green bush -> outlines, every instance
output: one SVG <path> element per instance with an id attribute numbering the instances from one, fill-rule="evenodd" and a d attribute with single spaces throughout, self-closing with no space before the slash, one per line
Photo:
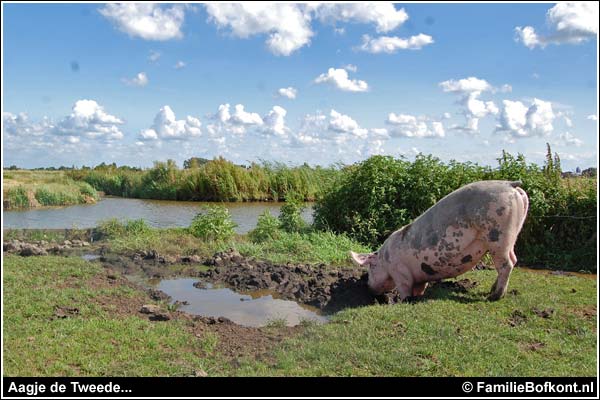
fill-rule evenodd
<path id="1" fill-rule="evenodd" d="M 223 206 L 205 206 L 205 213 L 200 213 L 195 216 L 188 230 L 193 236 L 208 240 L 213 240 L 224 241 L 229 239 L 234 236 L 235 232 L 234 228 L 237 226 L 231 219 L 228 209 Z"/>
<path id="2" fill-rule="evenodd" d="M 142 235 L 147 234 L 151 231 L 151 227 L 148 225 L 144 219 L 136 219 L 134 220 L 126 220 L 124 227 L 125 233 L 132 235 Z"/>
<path id="3" fill-rule="evenodd" d="M 122 236 L 125 234 L 125 225 L 121 221 L 116 218 L 112 218 L 102 221 L 100 221 L 96 229 L 99 234 L 104 237 L 114 238 Z"/>
<path id="4" fill-rule="evenodd" d="M 152 232 L 152 228 L 147 224 L 145 220 L 140 219 L 121 221 L 116 218 L 112 218 L 100 222 L 95 230 L 102 236 L 110 238 L 117 238 L 125 236 L 139 236 L 146 235 Z"/>
<path id="5" fill-rule="evenodd" d="M 337 233 L 346 233 L 351 237 L 374 248 L 380 246 L 392 232 L 409 223 L 446 195 L 464 185 L 473 181 L 494 179 L 509 180 L 521 180 L 523 189 L 529 194 L 530 206 L 527 219 L 516 245 L 516 252 L 521 264 L 538 265 L 561 269 L 596 271 L 596 249 L 597 195 L 595 179 L 579 178 L 576 185 L 560 178 L 560 164 L 557 156 L 548 149 L 548 158 L 544 167 L 526 163 L 522 154 L 516 157 L 504 152 L 498 160 L 499 166 L 495 169 L 470 163 L 451 162 L 446 164 L 431 156 L 418 155 L 414 162 L 383 156 L 375 156 L 361 163 L 344 168 L 334 184 L 330 186 L 315 205 L 315 226 L 319 229 L 329 229 Z"/>
<path id="6" fill-rule="evenodd" d="M 281 229 L 287 232 L 299 232 L 306 228 L 307 223 L 303 220 L 301 215 L 304 209 L 303 203 L 300 195 L 299 195 L 294 192 L 289 192 L 286 197 L 286 201 L 284 205 L 282 205 L 278 219 L 279 219 Z"/>
<path id="7" fill-rule="evenodd" d="M 279 219 L 273 216 L 267 208 L 258 218 L 257 225 L 255 229 L 249 232 L 249 237 L 253 242 L 258 243 L 276 239 L 280 236 L 280 224 Z"/>

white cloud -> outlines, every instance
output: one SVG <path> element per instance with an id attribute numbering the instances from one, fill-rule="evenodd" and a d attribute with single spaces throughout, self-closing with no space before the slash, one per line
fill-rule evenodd
<path id="1" fill-rule="evenodd" d="M 399 50 L 418 50 L 425 46 L 433 43 L 434 42 L 432 37 L 421 33 L 415 36 L 412 36 L 407 39 L 394 36 L 381 36 L 376 38 L 372 38 L 368 35 L 363 35 L 363 42 L 357 49 L 371 53 L 384 53 L 391 54 L 396 52 Z"/>
<path id="2" fill-rule="evenodd" d="M 214 137 L 226 134 L 243 135 L 248 127 L 262 126 L 264 122 L 259 114 L 245 111 L 244 105 L 240 104 L 235 105 L 233 113 L 230 110 L 230 103 L 220 104 L 217 111 L 212 117 L 217 123 L 206 126 L 210 135 Z"/>
<path id="3" fill-rule="evenodd" d="M 108 3 L 99 12 L 108 19 L 120 30 L 134 37 L 139 37 L 146 40 L 156 40 L 161 41 L 179 38 L 183 36 L 181 29 L 185 16 L 185 6 L 178 4 L 166 7 L 151 3 Z"/>
<path id="4" fill-rule="evenodd" d="M 288 129 L 285 124 L 285 118 L 287 111 L 283 108 L 279 106 L 275 105 L 263 119 L 264 125 L 264 132 L 272 134 L 283 137 L 287 135 Z"/>
<path id="5" fill-rule="evenodd" d="M 440 83 L 439 85 L 443 90 L 445 92 L 457 93 L 460 94 L 477 92 L 482 93 L 480 92 L 491 90 L 492 86 L 485 80 L 474 77 L 463 78 L 465 79 L 455 80 L 448 80 Z"/>
<path id="6" fill-rule="evenodd" d="M 285 97 L 289 99 L 295 99 L 297 95 L 297 89 L 296 89 L 292 87 L 289 87 L 285 88 L 279 88 L 276 94 L 280 97 Z"/>
<path id="7" fill-rule="evenodd" d="M 130 86 L 134 86 L 143 87 L 147 85 L 149 81 L 147 76 L 144 72 L 140 72 L 133 78 L 132 79 L 128 79 L 124 78 L 123 81 L 126 84 Z"/>
<path id="8" fill-rule="evenodd" d="M 44 119 L 42 122 L 38 123 L 31 122 L 28 115 L 25 113 L 20 113 L 16 115 L 8 112 L 3 112 L 3 132 L 8 136 L 14 137 L 23 136 L 41 136 L 53 128 L 52 124 L 48 119 Z"/>
<path id="9" fill-rule="evenodd" d="M 586 118 L 586 119 L 594 121 L 597 121 L 598 118 L 597 117 L 595 114 L 590 114 L 592 115 L 588 115 Z"/>
<path id="10" fill-rule="evenodd" d="M 200 120 L 194 117 L 188 116 L 183 120 L 177 120 L 174 112 L 168 105 L 164 105 L 159 111 L 155 117 L 152 127 L 141 131 L 139 135 L 140 139 L 145 140 L 156 140 L 160 139 L 169 140 L 185 140 L 193 137 L 197 137 L 201 135 L 201 124 Z"/>
<path id="11" fill-rule="evenodd" d="M 503 107 L 498 119 L 499 123 L 496 128 L 496 132 L 505 132 L 512 137 L 527 137 L 537 135 L 549 135 L 554 129 L 552 123 L 556 117 L 553 111 L 551 102 L 547 102 L 534 97 L 529 107 L 518 101 L 503 100 Z"/>
<path id="12" fill-rule="evenodd" d="M 175 69 L 181 69 L 185 67 L 186 65 L 186 63 L 180 60 L 180 61 L 177 62 L 174 66 Z"/>
<path id="13" fill-rule="evenodd" d="M 105 112 L 103 107 L 99 105 L 96 101 L 83 99 L 77 101 L 73 107 L 70 115 L 60 120 L 52 130 L 53 134 L 64 136 L 84 136 L 91 139 L 120 140 L 124 136 L 119 128 L 124 122 L 117 117 L 109 114 Z"/>
<path id="14" fill-rule="evenodd" d="M 333 85 L 339 89 L 343 91 L 360 92 L 366 92 L 369 88 L 367 82 L 360 80 L 350 80 L 348 76 L 348 72 L 344 69 L 329 68 L 327 73 L 320 74 L 314 81 L 316 83 L 329 83 Z"/>
<path id="15" fill-rule="evenodd" d="M 551 31 L 548 35 L 539 35 L 532 26 L 515 27 L 516 40 L 521 42 L 527 47 L 532 49 L 538 46 L 543 48 L 549 44 L 575 44 L 584 42 L 597 37 L 598 31 L 598 21 L 599 15 L 597 2 L 570 2 L 566 3 L 558 3 L 547 12 L 546 21 Z"/>
<path id="16" fill-rule="evenodd" d="M 583 141 L 577 138 L 569 132 L 565 132 L 560 134 L 560 139 L 562 139 L 566 145 L 570 146 L 573 145 L 577 147 L 580 147 L 583 143 Z"/>
<path id="17" fill-rule="evenodd" d="M 482 93 L 486 91 L 493 91 L 494 89 L 487 81 L 474 77 L 470 77 L 458 80 L 448 80 L 440 83 L 439 85 L 444 92 L 456 94 L 460 97 L 458 101 L 463 107 L 463 113 L 466 119 L 466 126 L 453 126 L 454 129 L 463 130 L 467 132 L 477 132 L 479 128 L 478 124 L 480 119 L 490 114 L 497 115 L 499 110 L 493 101 L 483 101 L 479 99 Z M 510 85 L 503 85 L 504 90 L 507 90 Z"/>
<path id="18" fill-rule="evenodd" d="M 151 50 L 148 59 L 149 61 L 154 63 L 155 62 L 161 57 L 161 53 L 157 51 Z"/>
<path id="19" fill-rule="evenodd" d="M 356 72 L 358 71 L 358 67 L 356 65 L 350 64 L 348 64 L 342 67 L 342 68 L 348 71 L 352 72 Z"/>
<path id="20" fill-rule="evenodd" d="M 512 92 L 512 86 L 508 84 L 505 84 L 498 90 L 503 93 L 508 93 Z"/>
<path id="21" fill-rule="evenodd" d="M 392 127 L 389 130 L 390 135 L 397 137 L 420 138 L 441 138 L 445 137 L 445 132 L 443 124 L 438 121 L 433 121 L 424 116 L 418 117 L 407 114 L 401 114 L 389 113 L 386 123 Z"/>
<path id="22" fill-rule="evenodd" d="M 300 4 L 278 3 L 265 3 L 255 2 L 253 3 L 211 3 L 205 5 L 210 20 L 220 28 L 229 28 L 234 36 L 244 38 L 260 34 L 268 34 L 267 46 L 272 53 L 279 55 L 288 56 L 300 48 L 310 43 L 313 33 L 310 26 L 311 17 L 307 6 Z"/>
<path id="23" fill-rule="evenodd" d="M 408 15 L 404 9 L 396 9 L 393 3 L 385 2 L 378 2 L 366 3 L 324 3 L 318 4 L 315 8 L 316 17 L 322 22 L 328 23 L 345 22 L 351 22 L 367 24 L 375 24 L 377 32 L 387 32 L 395 29 L 408 19 Z"/>
<path id="24" fill-rule="evenodd" d="M 262 125 L 263 121 L 259 114 L 246 112 L 242 104 L 238 104 L 234 107 L 235 109 L 234 114 L 231 116 L 230 121 L 235 124 L 242 125 Z"/>
<path id="25" fill-rule="evenodd" d="M 388 32 L 398 27 L 408 19 L 407 13 L 402 9 L 397 10 L 392 2 L 360 3 L 272 3 L 251 2 L 247 3 L 210 3 L 205 6 L 210 21 L 216 24 L 218 28 L 228 28 L 233 36 L 241 38 L 246 38 L 257 35 L 268 35 L 266 45 L 271 52 L 277 55 L 288 56 L 304 46 L 309 45 L 314 34 L 311 24 L 313 17 L 324 23 L 351 23 L 374 24 L 377 32 Z M 345 34 L 345 27 L 335 27 L 335 34 Z"/>
<path id="26" fill-rule="evenodd" d="M 58 147 L 66 145 L 79 143 L 82 137 L 93 140 L 103 140 L 107 142 L 123 139 L 124 135 L 118 127 L 124 123 L 120 118 L 107 113 L 96 101 L 83 99 L 77 101 L 72 108 L 72 112 L 55 123 L 45 117 L 39 122 L 32 122 L 24 112 L 16 115 L 7 112 L 3 114 L 4 132 L 8 141 L 20 140 L 22 142 L 27 136 L 27 143 L 35 147 Z"/>
<path id="27" fill-rule="evenodd" d="M 349 116 L 340 113 L 332 109 L 330 112 L 330 118 L 328 127 L 331 131 L 339 133 L 349 133 L 357 137 L 362 138 L 366 138 L 368 131 L 367 129 L 361 128 L 357 122 Z"/>

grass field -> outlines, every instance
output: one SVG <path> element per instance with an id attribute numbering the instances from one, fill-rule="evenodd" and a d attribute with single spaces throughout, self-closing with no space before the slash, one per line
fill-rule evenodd
<path id="1" fill-rule="evenodd" d="M 44 206 L 58 206 L 91 203 L 95 203 L 99 197 L 95 189 L 85 182 L 77 182 L 66 176 L 63 171 L 3 170 L 3 189 L 4 201 L 3 208 L 6 210 L 30 208 Z"/>
<path id="2" fill-rule="evenodd" d="M 596 374 L 596 281 L 588 278 L 543 274 L 516 269 L 512 275 L 507 297 L 499 302 L 489 302 L 484 299 L 495 277 L 495 271 L 474 271 L 460 277 L 477 283 L 475 287 L 465 292 L 457 291 L 451 285 L 439 286 L 427 292 L 423 300 L 413 304 L 380 305 L 345 310 L 333 316 L 330 323 L 323 325 L 308 325 L 299 335 L 292 335 L 274 348 L 268 363 L 249 356 L 238 360 L 234 366 L 224 362 L 216 350 L 219 339 L 212 334 L 197 338 L 180 319 L 157 323 L 140 317 L 134 305 L 150 301 L 145 294 L 124 283 L 109 285 L 99 278 L 106 274 L 99 265 L 71 257 L 22 257 L 7 255 L 4 260 L 4 375 L 9 376 L 23 375 L 32 376 L 62 375 L 77 376 L 189 376 L 203 370 L 210 375 L 343 376 L 592 376 Z"/>
<path id="3" fill-rule="evenodd" d="M 484 300 L 496 276 L 495 271 L 474 271 L 460 277 L 478 282 L 477 287 L 465 294 L 442 288 L 428 292 L 425 300 L 414 304 L 380 305 L 348 310 L 338 313 L 329 324 L 309 327 L 301 336 L 289 340 L 276 351 L 276 364 L 246 363 L 236 373 L 244 375 L 320 376 L 324 375 L 349 376 L 596 376 L 596 281 L 586 278 L 541 275 L 517 269 L 512 274 L 509 288 L 512 293 L 497 303 Z M 545 312 L 552 314 L 544 319 Z"/>
<path id="4" fill-rule="evenodd" d="M 48 257 L 26 257 L 6 256 L 4 266 L 4 330 L 3 335 L 4 357 L 3 368 L 6 376 L 194 376 L 195 371 L 210 370 L 213 361 L 201 358 L 200 353 L 210 348 L 214 342 L 213 338 L 201 339 L 192 336 L 178 320 L 168 324 L 154 323 L 135 315 L 135 308 L 128 312 L 124 304 L 134 304 L 146 301 L 145 294 L 125 285 L 107 285 L 99 278 L 105 274 L 101 267 L 78 258 Z"/>

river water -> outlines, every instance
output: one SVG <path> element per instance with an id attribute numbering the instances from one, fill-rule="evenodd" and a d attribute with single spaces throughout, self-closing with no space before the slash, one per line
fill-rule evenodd
<path id="1" fill-rule="evenodd" d="M 3 218 L 3 228 L 52 229 L 79 228 L 89 228 L 97 226 L 100 221 L 112 218 L 117 218 L 122 220 L 131 219 L 143 219 L 150 225 L 157 228 L 180 227 L 187 227 L 197 213 L 201 211 L 201 206 L 219 204 L 227 207 L 234 222 L 238 224 L 236 233 L 245 233 L 255 228 L 258 216 L 266 210 L 270 211 L 272 215 L 277 216 L 282 203 L 256 202 L 214 203 L 135 199 L 112 197 L 105 197 L 95 204 L 78 205 L 62 207 L 51 207 L 18 211 L 4 211 Z M 302 215 L 307 222 L 312 222 L 312 206 L 308 204 Z"/>

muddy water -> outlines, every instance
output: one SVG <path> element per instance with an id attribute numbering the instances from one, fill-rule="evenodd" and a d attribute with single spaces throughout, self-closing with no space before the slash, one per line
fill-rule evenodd
<path id="1" fill-rule="evenodd" d="M 192 219 L 200 210 L 201 206 L 212 204 L 221 204 L 228 208 L 234 222 L 238 224 L 236 231 L 240 233 L 245 233 L 254 228 L 260 214 L 268 209 L 275 216 L 279 215 L 280 204 L 263 202 L 226 203 L 189 202 L 154 200 L 130 199 L 114 197 L 105 197 L 96 204 L 61 207 L 53 207 L 20 211 L 3 211 L 3 228 L 53 229 L 76 228 L 89 228 L 97 226 L 98 222 L 109 218 L 128 219 L 143 219 L 152 226 L 160 228 L 189 226 Z M 309 203 L 303 214 L 305 221 L 312 222 L 312 209 Z"/>
<path id="2" fill-rule="evenodd" d="M 238 293 L 226 288 L 215 288 L 207 283 L 204 289 L 199 289 L 192 285 L 199 280 L 195 278 L 163 279 L 155 288 L 171 296 L 172 301 L 187 302 L 188 304 L 182 305 L 179 310 L 189 313 L 203 316 L 224 317 L 240 325 L 258 327 L 267 325 L 272 320 L 284 320 L 288 326 L 298 325 L 304 320 L 311 320 L 319 322 L 326 322 L 326 318 L 317 313 L 317 309 L 287 300 L 278 299 L 275 292 L 264 290 L 243 293 Z"/>

